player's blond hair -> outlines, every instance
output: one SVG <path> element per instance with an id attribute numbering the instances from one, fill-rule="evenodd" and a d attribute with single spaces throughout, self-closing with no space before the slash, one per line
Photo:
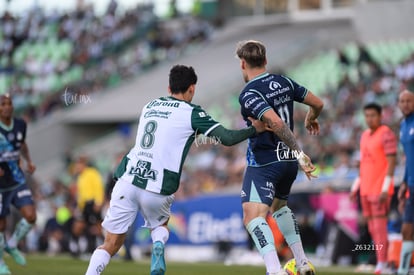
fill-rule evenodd
<path id="1" fill-rule="evenodd" d="M 253 40 L 245 40 L 247 41 L 242 41 L 238 43 L 236 50 L 236 54 L 240 59 L 244 59 L 250 67 L 255 68 L 259 67 L 264 67 L 266 63 L 266 49 L 263 43 L 259 41 Z"/>

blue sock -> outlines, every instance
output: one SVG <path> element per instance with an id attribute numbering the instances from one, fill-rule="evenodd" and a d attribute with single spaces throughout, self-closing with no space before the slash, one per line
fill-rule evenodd
<path id="1" fill-rule="evenodd" d="M 262 217 L 257 217 L 249 222 L 246 227 L 252 238 L 257 248 L 262 256 L 266 254 L 270 251 L 275 251 L 275 247 L 273 235 L 271 230 L 265 219 Z"/>
<path id="2" fill-rule="evenodd" d="M 297 266 L 301 266 L 308 262 L 308 261 L 303 248 L 300 236 L 299 226 L 293 213 L 289 207 L 285 206 L 278 210 L 273 213 L 273 217 L 276 221 L 280 231 L 283 235 L 292 252 L 297 263 Z"/>
<path id="3" fill-rule="evenodd" d="M 3 264 L 4 263 L 3 256 L 4 250 L 6 246 L 6 244 L 4 234 L 3 232 L 0 232 L 0 264 Z"/>
<path id="4" fill-rule="evenodd" d="M 18 223 L 13 234 L 6 245 L 11 248 L 16 248 L 20 240 L 24 237 L 25 237 L 32 227 L 33 225 L 29 223 L 28 223 L 26 219 L 22 218 Z"/>
<path id="5" fill-rule="evenodd" d="M 273 213 L 273 217 L 276 221 L 279 228 L 279 229 L 285 238 L 286 242 L 290 246 L 296 242 L 301 242 L 299 228 L 295 217 L 293 213 L 289 207 L 288 206 L 284 206 L 278 210 Z"/>
<path id="6" fill-rule="evenodd" d="M 403 241 L 400 255 L 400 262 L 398 270 L 398 274 L 400 275 L 404 275 L 408 274 L 410 268 L 412 253 L 414 250 L 414 241 Z"/>

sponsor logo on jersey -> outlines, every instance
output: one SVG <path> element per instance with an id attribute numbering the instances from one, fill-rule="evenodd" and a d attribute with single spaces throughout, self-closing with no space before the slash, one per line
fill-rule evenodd
<path id="1" fill-rule="evenodd" d="M 23 191 L 19 191 L 17 194 L 17 197 L 20 198 L 28 196 L 32 196 L 30 195 L 32 194 L 30 190 L 21 190 Z"/>
<path id="2" fill-rule="evenodd" d="M 13 141 L 15 138 L 15 136 L 13 132 L 10 132 L 7 134 L 7 138 L 9 141 Z"/>
<path id="3" fill-rule="evenodd" d="M 245 92 L 242 98 L 242 99 L 249 95 L 254 94 L 251 92 Z"/>
<path id="4" fill-rule="evenodd" d="M 282 87 L 282 86 L 279 82 L 273 81 L 272 80 L 269 84 L 269 89 L 273 91 L 278 90 L 276 89 L 281 89 Z"/>
<path id="5" fill-rule="evenodd" d="M 151 169 L 151 162 L 140 160 L 138 160 L 137 165 L 132 167 L 131 168 L 129 172 L 130 175 L 133 175 L 138 177 L 139 178 L 146 180 L 150 179 L 151 180 L 156 181 L 158 171 Z"/>
<path id="6" fill-rule="evenodd" d="M 198 113 L 199 117 L 203 118 L 208 116 L 207 115 L 205 112 L 200 112 Z"/>
<path id="7" fill-rule="evenodd" d="M 19 140 L 19 141 L 23 139 L 23 135 L 22 132 L 18 131 L 20 132 L 17 132 L 17 140 Z"/>
<path id="8" fill-rule="evenodd" d="M 280 105 L 293 100 L 291 98 L 288 94 L 285 95 L 280 97 L 274 100 L 274 105 Z"/>
<path id="9" fill-rule="evenodd" d="M 144 114 L 144 118 L 146 118 L 155 117 L 168 119 L 172 112 L 168 111 L 164 111 L 156 110 L 153 109 L 148 111 Z"/>
<path id="10" fill-rule="evenodd" d="M 161 106 L 166 107 L 171 107 L 178 108 L 180 106 L 180 102 L 174 101 L 162 101 L 154 100 L 148 104 L 146 108 L 149 109 L 149 108 Z"/>
<path id="11" fill-rule="evenodd" d="M 244 105 L 246 109 L 247 108 L 248 108 L 257 101 L 261 99 L 259 98 L 261 97 L 257 96 L 255 97 L 254 97 L 246 101 Z"/>
<path id="12" fill-rule="evenodd" d="M 279 95 L 289 91 L 290 89 L 290 87 L 283 87 L 283 88 L 272 90 L 275 91 L 267 94 L 266 93 L 266 98 L 268 98 L 268 99 Z"/>

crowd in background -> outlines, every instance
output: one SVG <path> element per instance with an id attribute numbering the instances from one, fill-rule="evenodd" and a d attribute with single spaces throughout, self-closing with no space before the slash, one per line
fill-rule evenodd
<path id="1" fill-rule="evenodd" d="M 67 106 L 62 97 L 62 89 L 84 93 L 100 92 L 151 67 L 163 60 L 175 57 L 202 41 L 208 40 L 212 28 L 207 23 L 194 17 L 188 16 L 163 21 L 155 16 L 151 6 L 139 6 L 122 14 L 116 12 L 117 6 L 112 3 L 105 14 L 98 17 L 91 6 L 85 6 L 66 14 L 47 15 L 37 9 L 17 18 L 7 13 L 0 18 L 1 39 L 0 48 L 0 84 L 12 93 L 16 110 L 28 120 L 44 117 L 53 110 Z M 357 82 L 345 75 L 337 87 L 318 92 L 324 98 L 325 108 L 320 117 L 321 133 L 317 139 L 308 135 L 302 126 L 307 111 L 298 107 L 295 111 L 295 132 L 305 152 L 310 155 L 318 167 L 319 179 L 355 176 L 359 136 L 365 127 L 361 110 L 365 103 L 376 101 L 382 105 L 384 122 L 397 131 L 400 115 L 396 107 L 398 92 L 414 80 L 414 55 L 397 66 L 381 66 L 368 53 L 361 50 L 357 63 L 358 73 Z M 26 240 L 26 249 L 30 251 L 44 250 L 51 254 L 68 251 L 77 256 L 90 252 L 99 240 L 101 232 L 95 223 L 84 220 L 84 209 L 79 204 L 79 161 L 86 161 L 67 156 L 67 179 L 58 178 L 48 184 L 40 184 L 33 190 L 39 212 L 39 223 Z M 239 190 L 245 167 L 246 142 L 230 147 L 215 144 L 214 140 L 198 138 L 191 150 L 183 170 L 181 186 L 176 195 L 177 200 L 183 199 L 220 190 L 232 192 Z M 109 200 L 112 182 L 112 169 L 102 169 L 90 158 L 87 167 L 97 166 L 103 188 L 102 201 L 97 208 L 92 207 L 93 213 L 103 213 Z M 225 111 L 215 118 L 220 121 L 232 118 L 228 126 L 232 128 L 245 127 L 236 104 L 231 104 L 237 93 L 219 106 Z M 305 228 L 315 234 L 319 234 L 309 224 L 309 220 L 304 218 Z M 338 61 L 346 68 L 350 62 L 342 54 Z M 112 159 L 111 168 L 115 167 L 119 156 Z M 303 173 L 298 173 L 298 182 L 304 179 Z M 296 209 L 299 216 L 302 209 Z"/>
<path id="2" fill-rule="evenodd" d="M 151 4 L 140 4 L 135 8 L 118 13 L 116 1 L 110 1 L 107 11 L 103 16 L 96 15 L 92 5 L 80 5 L 72 12 L 47 14 L 40 8 L 34 8 L 18 17 L 6 12 L 0 18 L 0 86 L 1 90 L 12 94 L 17 113 L 29 120 L 35 119 L 48 115 L 53 110 L 71 105 L 67 99 L 72 92 L 80 95 L 101 92 L 106 88 L 120 84 L 124 79 L 134 76 L 164 60 L 174 58 L 198 43 L 208 40 L 212 29 L 208 22 L 193 16 L 180 16 L 167 20 L 160 19 L 155 15 Z"/>

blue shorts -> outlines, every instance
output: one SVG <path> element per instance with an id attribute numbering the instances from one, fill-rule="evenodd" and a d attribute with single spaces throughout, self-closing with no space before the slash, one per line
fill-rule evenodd
<path id="1" fill-rule="evenodd" d="M 20 184 L 19 186 L 14 189 L 0 193 L 0 217 L 5 217 L 10 213 L 10 209 L 11 205 L 13 205 L 18 209 L 26 205 L 33 205 L 34 203 L 32 196 L 31 190 L 29 188 L 27 184 Z"/>
<path id="2" fill-rule="evenodd" d="M 403 223 L 414 223 L 414 187 L 409 187 L 409 192 L 410 194 L 406 201 L 405 207 L 403 215 Z"/>
<path id="3" fill-rule="evenodd" d="M 284 161 L 282 162 L 277 162 L 266 165 L 265 166 L 257 167 L 248 166 L 245 173 L 242 187 L 241 196 L 242 203 L 247 202 L 257 202 L 266 204 L 270 206 L 272 205 L 274 198 L 285 200 L 287 200 L 293 183 L 296 178 L 298 171 L 298 165 L 296 161 Z"/>

